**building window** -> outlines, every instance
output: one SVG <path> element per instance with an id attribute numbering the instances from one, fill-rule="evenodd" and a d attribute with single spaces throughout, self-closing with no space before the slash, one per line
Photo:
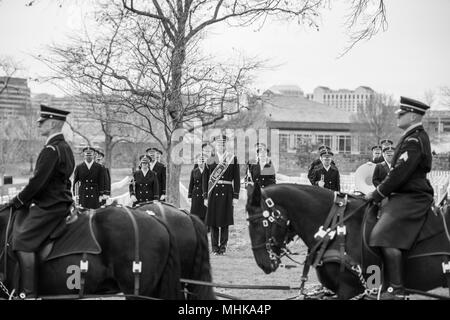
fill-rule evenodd
<path id="1" fill-rule="evenodd" d="M 312 136 L 308 134 L 296 134 L 296 147 L 299 148 L 302 146 L 308 145 L 311 142 Z"/>
<path id="2" fill-rule="evenodd" d="M 325 145 L 330 147 L 331 149 L 332 147 L 332 136 L 330 135 L 317 135 L 316 140 L 318 145 Z"/>
<path id="3" fill-rule="evenodd" d="M 288 134 L 280 134 L 280 151 L 282 151 L 286 152 L 288 147 L 288 136 L 289 138 Z"/>
<path id="4" fill-rule="evenodd" d="M 337 151 L 340 153 L 348 154 L 351 153 L 351 136 L 345 136 L 341 135 L 337 137 Z"/>

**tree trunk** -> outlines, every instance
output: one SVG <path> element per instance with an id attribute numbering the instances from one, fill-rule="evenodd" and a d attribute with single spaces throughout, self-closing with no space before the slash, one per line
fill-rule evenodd
<path id="1" fill-rule="evenodd" d="M 34 170 L 33 165 L 34 164 L 33 157 L 31 154 L 29 158 L 30 168 L 30 173 L 33 173 Z"/>
<path id="2" fill-rule="evenodd" d="M 180 181 L 181 165 L 175 164 L 171 157 L 171 148 L 172 146 L 169 142 L 166 159 L 167 160 L 166 185 L 166 191 L 167 201 L 180 208 Z"/>
<path id="3" fill-rule="evenodd" d="M 0 185 L 0 197 L 3 197 L 4 193 L 4 185 L 3 187 L 4 177 L 5 171 L 6 171 L 4 166 L 2 165 L 0 165 L 0 180 L 1 178 Z"/>
<path id="4" fill-rule="evenodd" d="M 105 166 L 108 168 L 112 168 L 112 152 L 115 145 L 113 142 L 113 137 L 110 135 L 105 133 Z"/>
<path id="5" fill-rule="evenodd" d="M 185 50 L 184 29 L 185 19 L 179 22 L 179 28 L 176 41 L 175 46 L 172 52 L 172 80 L 169 106 L 168 107 L 169 115 L 173 122 L 173 129 L 181 128 L 183 120 L 179 119 L 182 108 L 181 90 L 182 86 L 182 70 L 186 55 Z M 171 140 L 171 135 L 166 134 L 167 142 L 167 154 L 166 158 L 167 162 L 166 183 L 166 191 L 167 201 L 178 207 L 180 206 L 180 181 L 181 165 L 174 164 L 171 158 L 172 145 Z"/>

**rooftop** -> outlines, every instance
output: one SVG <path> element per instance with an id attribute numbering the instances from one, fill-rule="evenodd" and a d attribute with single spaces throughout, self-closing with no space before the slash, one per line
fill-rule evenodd
<path id="1" fill-rule="evenodd" d="M 323 123 L 340 123 L 347 124 L 351 123 L 351 113 L 320 103 L 301 97 L 299 97 L 276 95 L 270 96 L 263 96 L 264 112 L 266 120 L 274 122 L 284 122 Z"/>
<path id="2" fill-rule="evenodd" d="M 303 91 L 299 86 L 295 85 L 274 85 L 267 89 L 266 92 L 270 91 L 271 92 L 275 94 L 283 94 L 287 92 L 297 92 L 301 95 L 303 95 Z"/>

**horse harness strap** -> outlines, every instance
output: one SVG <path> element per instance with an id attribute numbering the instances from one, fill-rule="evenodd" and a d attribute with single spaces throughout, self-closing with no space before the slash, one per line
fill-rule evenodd
<path id="1" fill-rule="evenodd" d="M 278 209 L 275 209 L 275 205 L 272 199 L 267 196 L 263 188 L 261 188 L 262 203 L 264 210 L 261 217 L 256 218 L 258 219 L 263 218 L 263 225 L 266 231 L 266 242 L 260 245 L 251 247 L 254 249 L 261 246 L 265 246 L 271 260 L 272 261 L 276 261 L 279 257 L 273 250 L 273 246 L 278 244 L 276 239 L 272 236 L 269 236 L 269 224 L 274 223 L 281 225 L 280 220 L 285 222 L 284 228 L 289 228 L 290 220 L 285 218 Z M 286 237 L 281 245 L 285 247 L 287 236 Z"/>
<path id="2" fill-rule="evenodd" d="M 135 295 L 139 295 L 140 287 L 140 274 L 142 271 L 142 262 L 140 261 L 139 254 L 139 232 L 137 223 L 135 218 L 131 212 L 128 208 L 124 206 L 123 208 L 124 208 L 130 218 L 131 221 L 133 226 L 135 238 L 134 236 L 135 248 L 135 250 L 134 259 L 132 267 L 132 271 L 134 274 L 134 293 Z"/>
<path id="3" fill-rule="evenodd" d="M 82 255 L 82 259 L 80 261 L 80 281 L 79 298 L 83 298 L 85 289 L 86 276 L 88 269 L 88 265 L 87 253 L 84 252 Z M 93 224 L 93 218 L 96 213 L 95 209 L 90 209 L 88 210 L 89 218 L 89 225 L 92 235 L 94 235 Z"/>
<path id="4" fill-rule="evenodd" d="M 445 280 L 444 287 L 446 285 L 449 291 L 449 297 L 450 295 L 450 262 L 447 255 L 444 255 L 443 258 L 442 267 Z"/>
<path id="5" fill-rule="evenodd" d="M 331 210 L 324 224 L 320 227 L 318 232 L 315 234 L 315 238 L 318 240 L 311 249 L 305 260 L 301 278 L 300 292 L 303 294 L 304 285 L 308 279 L 308 275 L 311 265 L 314 267 L 321 265 L 323 256 L 330 240 L 332 240 L 337 232 L 340 242 L 340 261 L 341 265 L 340 269 L 343 273 L 346 264 L 345 245 L 346 226 L 343 223 L 356 213 L 362 207 L 367 205 L 367 202 L 344 217 L 345 210 L 348 202 L 347 194 L 344 196 L 336 191 L 335 196 Z M 320 247 L 320 251 L 316 254 L 316 253 Z M 336 221 L 339 216 L 339 222 Z M 355 271 L 352 266 L 351 270 Z"/>
<path id="6" fill-rule="evenodd" d="M 345 197 L 345 205 L 343 205 L 344 209 L 343 210 L 339 210 L 338 213 L 339 224 L 337 227 L 337 239 L 339 242 L 340 262 L 341 260 L 340 267 L 340 273 L 344 272 L 345 266 L 344 260 L 345 258 L 345 245 L 346 227 L 343 221 L 345 208 L 347 203 L 347 194 Z"/>
<path id="7" fill-rule="evenodd" d="M 84 294 L 85 284 L 85 276 L 88 270 L 88 265 L 87 254 L 85 253 L 82 254 L 82 259 L 80 262 L 80 283 L 79 298 L 83 298 Z"/>
<path id="8" fill-rule="evenodd" d="M 334 239 L 337 232 L 340 248 L 341 272 L 343 272 L 344 266 L 345 238 L 344 213 L 348 202 L 347 195 L 343 196 L 337 192 L 335 192 L 335 196 L 332 207 L 324 225 L 320 227 L 318 232 L 316 233 L 314 237 L 321 242 L 320 250 L 316 256 L 314 261 L 313 266 L 314 267 L 321 265 L 323 256 L 327 248 L 330 241 Z M 315 252 L 311 251 L 311 256 L 314 256 Z"/>
<path id="9" fill-rule="evenodd" d="M 328 226 L 336 224 L 336 223 L 338 215 L 337 214 L 337 210 L 335 205 L 333 205 L 329 215 L 332 219 L 332 224 L 331 222 L 327 223 L 328 219 L 324 225 L 326 229 L 325 230 L 329 230 L 328 234 L 327 232 L 322 238 L 322 235 L 325 231 L 323 226 L 320 227 L 318 232 L 315 234 L 315 238 L 318 239 L 323 239 L 319 250 L 315 257 L 313 265 L 314 269 L 322 264 L 322 258 L 328 246 L 329 242 L 333 239 L 334 239 L 335 234 L 335 230 L 331 230 Z"/>

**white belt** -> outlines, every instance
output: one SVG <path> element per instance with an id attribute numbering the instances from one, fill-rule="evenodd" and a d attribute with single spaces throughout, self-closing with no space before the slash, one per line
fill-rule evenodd
<path id="1" fill-rule="evenodd" d="M 227 184 L 232 185 L 232 183 L 233 182 L 224 180 L 220 180 L 216 183 L 219 184 Z"/>

